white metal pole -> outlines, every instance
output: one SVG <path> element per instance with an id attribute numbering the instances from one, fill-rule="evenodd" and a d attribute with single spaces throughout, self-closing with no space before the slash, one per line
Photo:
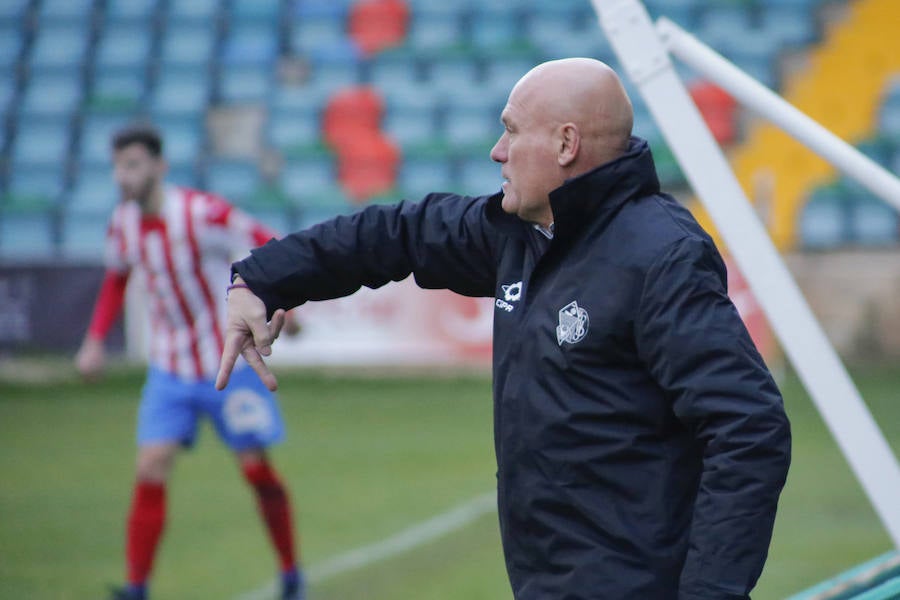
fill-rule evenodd
<path id="1" fill-rule="evenodd" d="M 900 210 L 900 181 L 891 173 L 741 70 L 736 66 L 668 19 L 661 17 L 656 24 L 656 28 L 664 44 L 672 54 L 719 85 L 745 106 L 765 117 L 876 195 Z"/>
<path id="2" fill-rule="evenodd" d="M 638 0 L 592 0 L 602 26 L 629 77 L 634 81 L 687 178 L 727 242 L 730 250 L 818 409 L 896 546 L 900 549 L 900 466 L 840 360 L 814 316 L 741 188 L 725 157 L 672 66 L 665 48 L 644 7 Z"/>

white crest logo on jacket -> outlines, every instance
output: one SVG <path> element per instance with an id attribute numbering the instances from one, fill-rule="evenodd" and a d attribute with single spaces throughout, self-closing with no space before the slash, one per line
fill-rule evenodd
<path id="1" fill-rule="evenodd" d="M 588 332 L 589 326 L 589 317 L 586 310 L 578 306 L 576 301 L 572 301 L 559 311 L 559 323 L 556 329 L 557 339 L 560 346 L 565 342 L 574 344 L 582 340 Z"/>

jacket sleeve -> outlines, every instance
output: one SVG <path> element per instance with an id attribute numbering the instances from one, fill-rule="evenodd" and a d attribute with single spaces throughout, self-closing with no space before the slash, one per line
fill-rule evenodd
<path id="1" fill-rule="evenodd" d="M 414 275 L 418 286 L 425 288 L 445 288 L 467 296 L 490 296 L 494 293 L 496 264 L 496 231 L 484 220 L 486 197 L 475 198 L 444 194 L 431 194 L 419 203 L 402 202 L 396 205 L 373 205 L 353 215 L 337 217 L 252 250 L 249 257 L 233 265 L 233 269 L 264 302 L 270 315 L 278 308 L 290 308 L 311 300 L 324 300 L 350 295 L 362 286 L 373 288 Z"/>
<path id="2" fill-rule="evenodd" d="M 702 471 L 693 514 L 688 551 L 681 577 L 679 600 L 746 599 L 762 571 L 771 537 L 778 498 L 785 482 L 790 459 L 790 429 L 780 393 L 727 294 L 724 265 L 713 245 L 708 240 L 687 237 L 673 244 L 648 270 L 636 324 L 638 350 L 656 381 L 670 398 L 675 415 L 693 435 L 702 454 Z"/>

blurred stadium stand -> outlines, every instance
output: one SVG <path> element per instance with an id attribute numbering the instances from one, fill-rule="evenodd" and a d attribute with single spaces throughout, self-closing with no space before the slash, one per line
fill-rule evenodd
<path id="1" fill-rule="evenodd" d="M 587 0 L 441 0 L 6 0 L 0 3 L 0 204 L 0 260 L 99 260 L 103 247 L 97 242 L 114 196 L 107 165 L 109 134 L 128 120 L 149 119 L 164 131 L 173 181 L 217 191 L 281 228 L 298 226 L 350 209 L 354 204 L 404 197 L 416 198 L 433 189 L 487 194 L 498 190 L 500 169 L 490 163 L 487 152 L 501 131 L 497 120 L 511 85 L 529 68 L 542 60 L 575 55 L 592 56 L 618 66 Z M 849 4 L 832 0 L 645 0 L 652 17 L 666 16 L 692 32 L 774 90 L 787 90 L 798 76 L 794 64 L 824 43 L 827 27 Z M 787 214 L 783 247 L 831 248 L 849 245 L 877 246 L 898 244 L 897 213 L 854 184 L 817 172 L 793 187 L 794 208 Z M 900 168 L 900 80 L 880 78 L 873 121 L 866 135 L 852 138 L 862 150 L 896 173 Z M 382 105 L 358 148 L 332 143 L 326 125 L 329 102 L 349 88 L 374 91 Z M 744 113 L 714 86 L 682 70 L 718 141 L 734 152 L 751 142 Z M 217 148 L 215 127 L 228 127 L 228 118 L 210 118 L 218 109 L 262 109 L 257 156 L 231 156 Z M 636 132 L 650 140 L 664 184 L 676 190 L 686 187 L 683 176 L 633 87 L 626 83 L 635 102 Z M 378 151 L 389 157 L 381 162 L 371 158 Z"/>

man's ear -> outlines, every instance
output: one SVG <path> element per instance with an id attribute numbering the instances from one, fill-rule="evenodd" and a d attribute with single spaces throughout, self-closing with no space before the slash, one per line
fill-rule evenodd
<path id="1" fill-rule="evenodd" d="M 580 147 L 580 133 L 577 127 L 574 123 L 569 122 L 562 125 L 559 130 L 558 163 L 560 167 L 565 167 L 571 164 L 577 157 Z"/>

